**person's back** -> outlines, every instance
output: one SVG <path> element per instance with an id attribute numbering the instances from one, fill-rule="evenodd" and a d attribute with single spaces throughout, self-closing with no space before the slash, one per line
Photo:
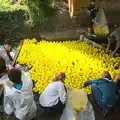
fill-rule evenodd
<path id="1" fill-rule="evenodd" d="M 89 81 L 85 82 L 84 87 L 89 86 L 87 85 L 91 85 L 92 93 L 92 95 L 96 102 L 102 109 L 106 109 L 106 106 L 111 105 L 109 106 L 114 106 L 116 102 L 116 83 L 111 80 L 111 76 L 109 72 L 105 71 L 100 75 L 102 76 L 98 79 L 94 80 L 87 80 Z"/>
<path id="2" fill-rule="evenodd" d="M 9 101 L 10 105 L 12 103 L 14 104 L 10 107 L 12 108 L 15 115 L 17 119 L 22 120 L 29 120 L 33 119 L 36 115 L 36 109 L 37 111 L 36 103 L 35 103 L 33 94 L 32 89 L 33 85 L 32 81 L 29 76 L 26 76 L 22 75 L 22 76 L 21 80 L 22 79 L 21 83 L 17 84 L 19 83 L 15 84 L 13 81 L 13 86 L 11 90 L 11 94 L 7 97 L 10 99 L 10 103 Z M 8 76 L 10 80 L 12 80 L 10 76 L 11 73 L 9 71 Z M 14 72 L 14 69 L 10 70 L 12 71 L 13 70 Z"/>
<path id="3" fill-rule="evenodd" d="M 32 90 L 32 86 L 31 82 L 33 81 L 28 80 L 24 80 L 23 82 L 23 86 L 21 90 L 18 90 L 13 87 L 12 89 L 13 91 L 13 99 L 12 97 L 13 103 L 14 105 L 16 110 L 15 113 L 16 117 L 26 120 L 30 120 L 31 117 L 34 118 L 36 114 L 36 105 L 35 103 L 33 94 Z M 32 111 L 34 112 L 29 112 Z"/>
<path id="4" fill-rule="evenodd" d="M 98 86 L 101 92 L 102 96 L 103 102 L 107 104 L 115 104 L 116 100 L 116 94 L 115 96 L 116 89 L 116 85 L 113 81 L 106 78 L 102 78 L 98 79 L 96 83 Z"/>
<path id="5" fill-rule="evenodd" d="M 48 107 L 56 105 L 59 101 L 59 99 L 61 99 L 61 95 L 60 97 L 59 94 L 58 90 L 61 90 L 61 86 L 64 87 L 64 85 L 61 81 L 57 81 L 55 82 L 51 82 L 43 92 L 40 96 L 40 104 L 43 106 L 50 106 Z M 60 100 L 62 101 L 66 101 L 65 100 Z M 66 97 L 64 98 L 66 99 Z"/>
<path id="6" fill-rule="evenodd" d="M 65 102 L 67 97 L 67 93 L 64 85 L 65 75 L 65 73 L 63 72 L 61 72 L 57 74 L 56 75 L 53 81 L 53 82 L 50 83 L 43 92 L 40 96 L 39 100 L 41 108 L 43 108 L 45 112 L 47 112 L 51 115 L 58 114 L 56 113 L 61 113 L 63 110 L 65 106 Z"/>

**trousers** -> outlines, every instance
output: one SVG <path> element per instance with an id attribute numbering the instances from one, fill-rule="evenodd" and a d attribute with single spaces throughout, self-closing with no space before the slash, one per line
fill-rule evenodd
<path id="1" fill-rule="evenodd" d="M 102 94 L 97 85 L 93 83 L 91 86 L 92 91 L 92 95 L 94 100 L 98 105 L 101 109 L 105 109 L 106 107 L 106 106 L 103 101 L 102 98 Z"/>

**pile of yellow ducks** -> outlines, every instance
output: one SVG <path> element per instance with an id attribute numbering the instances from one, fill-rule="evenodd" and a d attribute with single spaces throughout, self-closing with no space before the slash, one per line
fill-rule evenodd
<path id="1" fill-rule="evenodd" d="M 34 92 L 42 93 L 43 91 L 49 83 L 53 80 L 56 73 L 61 71 L 66 73 L 66 75 L 65 86 L 70 85 L 74 88 L 82 88 L 85 81 L 89 79 L 95 79 L 99 77 L 100 77 L 100 73 L 104 71 L 109 71 L 113 77 L 116 72 L 120 72 L 120 70 L 116 69 L 116 68 L 120 63 L 120 58 L 114 58 L 106 54 L 101 50 L 93 47 L 83 42 L 77 41 L 54 42 L 50 42 L 44 41 L 38 42 L 34 39 L 31 40 L 27 39 L 25 39 L 21 51 L 17 60 L 20 64 L 26 64 L 30 69 L 31 67 L 30 74 L 32 79 L 35 83 L 35 85 L 33 89 Z M 86 88 L 88 93 L 90 93 L 90 87 Z"/>

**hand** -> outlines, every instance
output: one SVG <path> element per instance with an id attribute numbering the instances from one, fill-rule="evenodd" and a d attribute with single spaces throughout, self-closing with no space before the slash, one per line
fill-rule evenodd
<path id="1" fill-rule="evenodd" d="M 8 70 L 11 70 L 13 68 L 11 64 L 8 65 Z"/>
<path id="2" fill-rule="evenodd" d="M 84 88 L 88 86 L 87 82 L 84 83 Z"/>
<path id="3" fill-rule="evenodd" d="M 110 55 L 114 57 L 115 56 L 115 52 L 112 52 Z"/>
<path id="4" fill-rule="evenodd" d="M 4 82 L 0 81 L 0 85 L 2 85 L 6 86 L 7 84 Z"/>
<path id="5" fill-rule="evenodd" d="M 83 112 L 84 110 L 82 107 L 79 111 L 78 109 L 77 112 Z"/>
<path id="6" fill-rule="evenodd" d="M 0 81 L 0 85 L 5 85 L 3 84 L 5 83 Z"/>

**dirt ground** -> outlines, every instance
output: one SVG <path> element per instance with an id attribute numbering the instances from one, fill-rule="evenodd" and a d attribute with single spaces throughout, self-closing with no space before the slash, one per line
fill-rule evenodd
<path id="1" fill-rule="evenodd" d="M 117 108 L 117 110 L 114 110 L 116 111 L 109 114 L 107 115 L 109 116 L 103 117 L 102 112 L 102 111 L 90 98 L 90 101 L 93 107 L 95 114 L 95 120 L 120 120 L 120 112 Z M 40 108 L 38 99 L 40 98 L 36 97 L 37 104 L 38 108 L 36 120 L 60 120 L 60 115 L 54 116 L 56 117 L 51 118 L 46 115 L 44 115 L 44 113 L 42 109 Z M 120 105 L 119 101 L 117 106 L 120 106 Z"/>

